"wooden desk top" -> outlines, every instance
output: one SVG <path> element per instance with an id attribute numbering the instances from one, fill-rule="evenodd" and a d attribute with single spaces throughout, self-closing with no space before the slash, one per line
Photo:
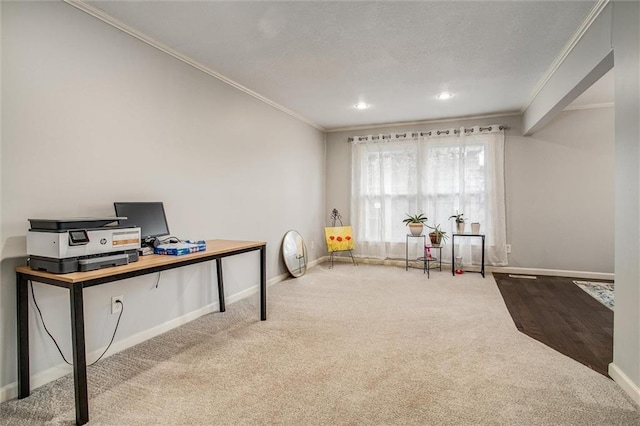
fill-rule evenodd
<path id="1" fill-rule="evenodd" d="M 222 254 L 265 246 L 267 242 L 253 241 L 219 240 L 206 240 L 207 249 L 204 251 L 177 256 L 167 255 L 152 255 L 140 256 L 138 261 L 126 265 L 110 267 L 86 272 L 75 272 L 64 274 L 55 274 L 43 271 L 34 270 L 27 266 L 18 266 L 15 271 L 35 277 L 40 277 L 67 283 L 74 283 L 112 276 L 135 271 L 182 262 L 186 260 L 208 257 L 214 255 Z"/>

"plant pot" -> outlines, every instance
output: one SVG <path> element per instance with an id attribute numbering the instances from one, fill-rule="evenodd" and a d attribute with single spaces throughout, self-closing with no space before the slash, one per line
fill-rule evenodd
<path id="1" fill-rule="evenodd" d="M 463 222 L 461 223 L 457 223 L 457 233 L 461 234 L 464 233 L 465 227 L 465 223 Z"/>
<path id="2" fill-rule="evenodd" d="M 430 240 L 433 247 L 439 247 L 441 243 L 442 236 L 440 235 L 438 235 L 434 232 L 430 232 L 432 233 L 429 233 Z"/>
<path id="3" fill-rule="evenodd" d="M 479 234 L 480 230 L 480 223 L 476 223 L 471 223 L 471 232 L 474 234 Z"/>
<path id="4" fill-rule="evenodd" d="M 409 223 L 409 225 L 408 225 L 410 229 L 411 235 L 415 236 L 419 236 L 422 235 L 423 227 L 424 227 L 422 223 Z"/>

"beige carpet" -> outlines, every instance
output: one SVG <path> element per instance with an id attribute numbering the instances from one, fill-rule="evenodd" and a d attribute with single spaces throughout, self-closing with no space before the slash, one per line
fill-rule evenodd
<path id="1" fill-rule="evenodd" d="M 448 272 L 432 272 L 430 280 L 418 269 L 337 263 L 333 270 L 324 264 L 309 270 L 306 276 L 281 282 L 269 289 L 267 322 L 258 322 L 257 297 L 229 305 L 225 314 L 212 314 L 111 357 L 89 369 L 90 424 L 134 425 L 139 424 L 207 425 L 264 424 L 306 425 L 473 424 L 538 425 L 639 425 L 640 411 L 614 382 L 526 336 L 517 332 L 491 275 L 467 274 L 453 278 Z M 71 375 L 35 390 L 29 398 L 0 405 L 1 424 L 70 424 L 74 422 L 73 388 Z"/>

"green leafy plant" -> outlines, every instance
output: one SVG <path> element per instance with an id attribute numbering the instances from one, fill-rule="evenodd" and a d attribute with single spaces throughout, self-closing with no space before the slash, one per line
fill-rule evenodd
<path id="1" fill-rule="evenodd" d="M 455 218 L 455 222 L 459 224 L 465 222 L 465 218 L 463 217 L 463 213 L 458 213 L 460 214 L 456 214 L 449 217 L 449 219 L 451 219 Z"/>
<path id="2" fill-rule="evenodd" d="M 407 226 L 412 223 L 419 223 L 424 225 L 426 223 L 428 219 L 424 214 L 414 215 L 413 216 L 406 213 L 407 217 L 403 221 L 403 223 Z"/>
<path id="3" fill-rule="evenodd" d="M 434 231 L 429 233 L 430 237 L 433 233 L 433 237 L 434 236 L 436 241 L 445 242 L 448 238 L 445 231 L 442 231 L 440 227 L 440 223 L 434 227 L 427 225 L 426 225 L 428 228 L 433 230 Z"/>

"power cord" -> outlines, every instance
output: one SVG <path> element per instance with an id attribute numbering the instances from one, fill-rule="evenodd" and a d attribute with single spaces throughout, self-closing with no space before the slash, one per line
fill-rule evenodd
<path id="1" fill-rule="evenodd" d="M 161 239 L 159 239 L 157 240 L 161 243 L 169 242 L 167 243 L 178 243 L 182 242 L 182 240 L 174 236 L 167 236 Z"/>
<path id="2" fill-rule="evenodd" d="M 160 281 L 161 276 L 161 272 L 163 271 L 159 271 L 158 274 L 157 280 L 155 284 L 155 288 L 157 289 Z"/>
<path id="3" fill-rule="evenodd" d="M 31 289 L 32 299 L 37 310 L 39 314 L 40 319 L 45 330 L 55 345 L 57 349 L 65 363 L 69 365 L 74 365 L 68 361 L 61 350 L 61 349 L 56 340 L 50 332 L 46 326 L 42 313 L 38 305 L 35 295 L 33 283 L 30 279 L 29 282 Z M 124 306 L 122 301 L 118 300 L 115 302 L 121 304 L 121 308 L 120 313 L 111 339 L 107 347 L 101 355 L 92 363 L 87 366 L 92 366 L 102 359 L 111 346 L 113 342 L 118 329 L 121 318 L 124 310 Z"/>

